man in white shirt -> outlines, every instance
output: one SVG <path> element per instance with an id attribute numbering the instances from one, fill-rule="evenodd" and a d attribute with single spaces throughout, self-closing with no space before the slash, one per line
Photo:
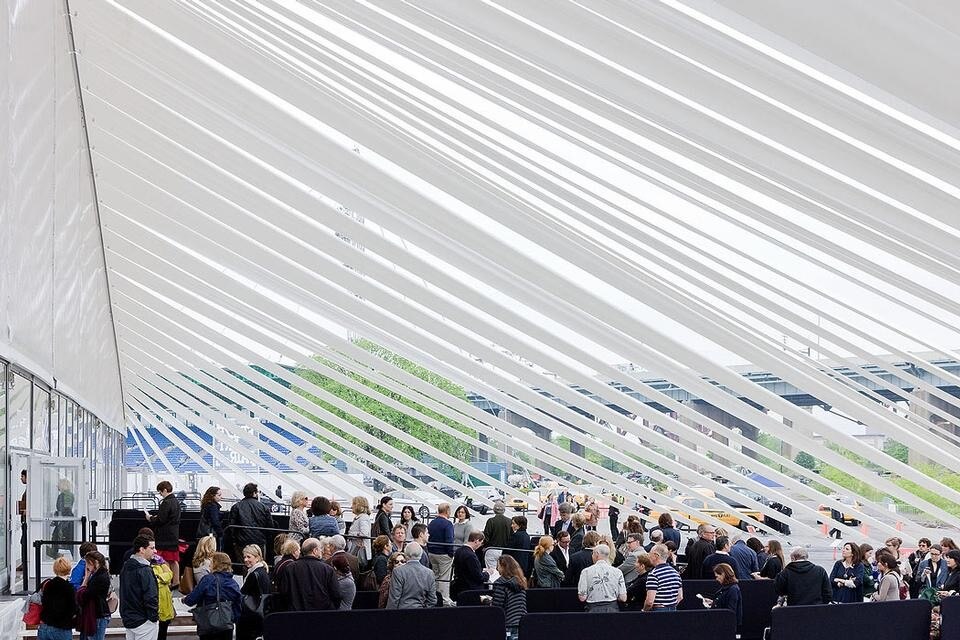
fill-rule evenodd
<path id="1" fill-rule="evenodd" d="M 617 602 L 626 602 L 627 594 L 623 573 L 609 564 L 610 548 L 605 544 L 598 544 L 593 550 L 593 565 L 584 569 L 580 575 L 578 586 L 578 596 L 581 602 L 585 602 L 587 611 L 594 612 L 615 612 L 620 611 Z"/>

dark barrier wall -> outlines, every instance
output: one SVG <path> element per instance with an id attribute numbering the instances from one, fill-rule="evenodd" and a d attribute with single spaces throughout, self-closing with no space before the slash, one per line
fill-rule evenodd
<path id="1" fill-rule="evenodd" d="M 422 609 L 305 612 L 287 612 L 268 615 L 264 623 L 264 640 L 290 640 L 294 638 L 320 637 L 329 638 L 389 638 L 393 640 L 422 640 L 426 637 L 448 636 L 457 640 L 504 640 L 505 624 L 502 608 L 485 606 L 480 607 L 457 607 Z"/>
<path id="2" fill-rule="evenodd" d="M 931 606 L 926 600 L 908 600 L 902 601 L 832 605 L 792 606 L 776 608 L 772 613 L 772 640 L 809 640 L 813 638 L 868 638 L 872 640 L 929 640 L 929 634 Z"/>
<path id="3" fill-rule="evenodd" d="M 469 590 L 459 593 L 456 600 L 457 606 L 478 606 L 481 604 L 480 597 L 483 595 L 491 595 L 492 593 L 490 589 L 485 589 L 481 590 Z"/>
<path id="4" fill-rule="evenodd" d="M 743 613 L 742 623 L 739 632 L 743 640 L 755 640 L 762 637 L 763 630 L 771 624 L 771 609 L 777 603 L 774 580 L 745 580 L 738 583 L 741 589 Z M 715 580 L 683 580 L 683 599 L 678 608 L 682 610 L 701 610 L 703 606 L 697 594 L 712 598 L 720 586 Z"/>
<path id="5" fill-rule="evenodd" d="M 535 588 L 527 590 L 527 609 L 529 613 L 564 612 L 582 612 L 584 608 L 583 603 L 579 601 L 576 588 L 541 589 Z"/>
<path id="6" fill-rule="evenodd" d="M 954 596 L 943 599 L 940 606 L 941 616 L 941 640 L 960 640 L 960 596 Z"/>
<path id="7" fill-rule="evenodd" d="M 520 621 L 519 637 L 525 640 L 556 640 L 560 638 L 648 638 L 667 639 L 708 638 L 712 640 L 736 640 L 736 619 L 732 612 L 725 610 L 704 610 L 700 611 L 594 613 L 549 613 L 529 614 Z"/>

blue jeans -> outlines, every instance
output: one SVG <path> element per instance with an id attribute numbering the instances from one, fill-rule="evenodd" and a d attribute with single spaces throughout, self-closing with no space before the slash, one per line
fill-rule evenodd
<path id="1" fill-rule="evenodd" d="M 97 628 L 93 635 L 80 634 L 80 640 L 105 640 L 105 632 L 110 620 L 110 616 L 104 616 L 106 617 L 99 618 L 97 622 Z"/>
<path id="2" fill-rule="evenodd" d="M 670 606 L 665 606 L 659 607 L 652 609 L 653 612 L 672 611 L 676 611 L 677 608 L 675 604 Z"/>
<path id="3" fill-rule="evenodd" d="M 38 640 L 72 640 L 72 629 L 63 629 L 45 624 L 42 623 L 39 628 L 37 636 Z"/>

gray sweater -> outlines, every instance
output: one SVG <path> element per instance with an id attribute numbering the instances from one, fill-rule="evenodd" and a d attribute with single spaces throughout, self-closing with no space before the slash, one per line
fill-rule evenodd
<path id="1" fill-rule="evenodd" d="M 880 579 L 877 591 L 874 597 L 874 601 L 896 601 L 900 599 L 900 592 L 901 577 L 895 572 L 888 572 Z"/>
<path id="2" fill-rule="evenodd" d="M 454 521 L 454 544 L 460 546 L 466 544 L 467 538 L 471 532 L 475 530 L 474 525 L 468 520 L 464 520 L 462 523 Z"/>
<path id="3" fill-rule="evenodd" d="M 410 561 L 405 564 L 398 566 L 393 570 L 388 598 L 387 597 L 386 609 L 430 608 L 436 606 L 436 595 L 437 589 L 435 576 L 432 571 L 416 561 Z"/>

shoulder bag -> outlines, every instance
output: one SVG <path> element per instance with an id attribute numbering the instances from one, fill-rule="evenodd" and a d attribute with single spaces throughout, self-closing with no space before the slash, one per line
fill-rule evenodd
<path id="1" fill-rule="evenodd" d="M 233 629 L 233 611 L 231 602 L 225 602 L 220 599 L 220 578 L 213 577 L 216 582 L 216 601 L 211 603 L 196 607 L 191 610 L 197 629 L 197 633 L 201 636 L 208 635 Z"/>

